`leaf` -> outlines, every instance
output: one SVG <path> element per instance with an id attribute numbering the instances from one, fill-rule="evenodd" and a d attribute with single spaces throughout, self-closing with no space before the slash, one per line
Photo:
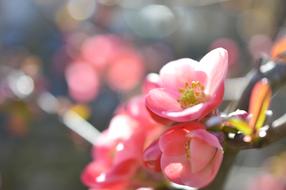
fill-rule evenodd
<path id="1" fill-rule="evenodd" d="M 267 109 L 268 109 L 270 104 L 272 93 L 268 80 L 264 78 L 260 81 L 256 83 L 253 89 L 251 94 L 249 108 L 248 112 L 252 117 L 250 118 L 249 125 L 254 131 L 258 130 L 263 126 L 264 122 L 265 122 Z"/>
<path id="2" fill-rule="evenodd" d="M 252 133 L 252 129 L 248 124 L 247 122 L 241 119 L 235 118 L 230 118 L 227 122 L 229 125 L 235 128 L 240 131 L 244 134 L 246 135 L 250 135 Z"/>
<path id="3" fill-rule="evenodd" d="M 271 55 L 273 59 L 282 59 L 286 60 L 286 37 L 284 37 L 276 41 L 272 48 Z"/>

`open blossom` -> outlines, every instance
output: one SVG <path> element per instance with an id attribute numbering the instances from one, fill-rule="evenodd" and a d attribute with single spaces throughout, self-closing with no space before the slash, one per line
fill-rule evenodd
<path id="1" fill-rule="evenodd" d="M 185 58 L 167 63 L 160 71 L 159 75 L 160 79 L 160 83 L 157 88 L 150 90 L 146 97 L 146 106 L 153 112 L 162 117 L 179 122 L 200 119 L 208 114 L 220 104 L 223 98 L 224 88 L 224 80 L 227 72 L 228 62 L 228 56 L 227 51 L 221 48 L 214 49 L 206 55 L 198 62 L 194 60 Z"/>
<path id="2" fill-rule="evenodd" d="M 217 138 L 213 135 L 205 130 L 203 124 L 196 122 L 191 122 L 177 125 L 166 131 L 159 139 L 158 143 L 161 154 L 161 156 L 155 144 L 150 146 L 152 150 L 148 150 L 149 148 L 145 151 L 144 158 L 150 161 L 148 164 L 154 167 L 150 169 L 157 170 L 158 164 L 158 159 L 160 159 L 160 164 L 162 172 L 168 179 L 177 184 L 200 188 L 209 184 L 215 177 L 220 167 L 223 157 L 223 150 Z"/>
<path id="3" fill-rule="evenodd" d="M 108 129 L 102 133 L 98 140 L 98 142 L 95 146 L 93 154 L 94 155 L 94 159 L 85 169 L 82 175 L 82 179 L 83 183 L 92 188 L 97 189 L 104 189 L 110 188 L 114 186 L 120 187 L 125 186 L 129 179 L 134 173 L 139 166 L 140 160 L 141 160 L 144 141 L 145 136 L 140 129 L 139 123 L 128 115 L 120 114 L 113 118 Z"/>
<path id="4" fill-rule="evenodd" d="M 117 115 L 113 117 L 109 126 L 100 136 L 93 150 L 93 160 L 85 169 L 82 175 L 82 181 L 93 190 L 112 189 L 121 190 L 134 189 L 138 184 L 134 185 L 130 179 L 143 180 L 141 173 L 139 176 L 138 171 L 141 167 L 144 147 L 147 146 L 162 133 L 163 127 L 164 125 L 155 121 L 151 116 L 145 106 L 144 96 L 138 96 L 133 98 L 123 105 L 117 110 Z"/>

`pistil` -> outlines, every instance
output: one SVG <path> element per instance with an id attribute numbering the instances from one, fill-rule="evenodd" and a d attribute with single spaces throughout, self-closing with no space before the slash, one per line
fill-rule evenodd
<path id="1" fill-rule="evenodd" d="M 190 85 L 187 81 L 184 86 L 184 87 L 179 89 L 180 96 L 178 100 L 177 100 L 180 104 L 183 109 L 196 105 L 205 101 L 206 100 L 206 96 L 204 92 L 204 86 L 198 81 L 192 81 Z"/>

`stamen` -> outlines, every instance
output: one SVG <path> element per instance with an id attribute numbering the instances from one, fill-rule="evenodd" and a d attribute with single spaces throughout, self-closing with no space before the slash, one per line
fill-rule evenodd
<path id="1" fill-rule="evenodd" d="M 185 149 L 186 157 L 189 161 L 190 157 L 190 146 L 191 140 L 189 140 L 185 142 Z"/>
<path id="2" fill-rule="evenodd" d="M 178 100 L 177 100 L 180 104 L 183 109 L 190 107 L 203 102 L 206 100 L 206 96 L 204 92 L 204 86 L 198 81 L 192 81 L 191 86 L 187 81 L 184 86 L 184 87 L 179 89 L 179 93 L 181 94 Z"/>

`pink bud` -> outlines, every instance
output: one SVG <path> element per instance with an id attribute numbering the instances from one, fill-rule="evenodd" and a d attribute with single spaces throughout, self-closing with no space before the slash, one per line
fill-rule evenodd
<path id="1" fill-rule="evenodd" d="M 142 131 L 138 122 L 132 118 L 127 115 L 121 114 L 115 116 L 111 121 L 110 125 L 108 129 L 102 133 L 97 142 L 93 151 L 95 160 L 87 166 L 82 174 L 82 179 L 83 183 L 90 187 L 94 188 L 103 189 L 107 189 L 114 186 L 114 185 L 119 186 L 128 183 L 129 178 L 134 175 L 135 172 L 138 168 L 142 158 L 144 141 L 145 137 L 144 132 L 142 135 Z"/>
<path id="2" fill-rule="evenodd" d="M 223 150 L 217 138 L 213 135 L 205 130 L 203 124 L 196 122 L 192 122 L 190 123 L 186 123 L 174 126 L 168 130 L 160 137 L 159 142 L 160 150 L 162 151 L 161 160 L 161 169 L 165 176 L 173 182 L 178 184 L 190 186 L 199 188 L 203 187 L 207 185 L 213 180 L 217 173 L 221 164 L 223 157 Z"/>
<path id="3" fill-rule="evenodd" d="M 144 164 L 146 167 L 154 171 L 159 172 L 161 171 L 160 161 L 162 152 L 161 151 L 159 147 L 159 144 L 157 139 L 156 141 L 155 141 L 145 149 L 143 158 Z"/>

